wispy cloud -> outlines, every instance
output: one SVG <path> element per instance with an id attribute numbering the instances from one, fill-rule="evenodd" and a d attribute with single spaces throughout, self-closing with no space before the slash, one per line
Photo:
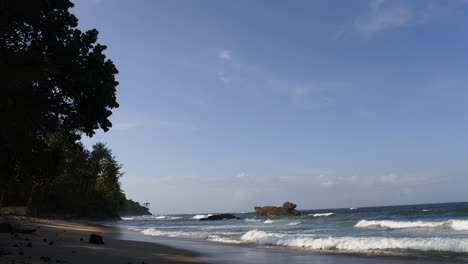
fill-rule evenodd
<path id="1" fill-rule="evenodd" d="M 218 49 L 217 48 L 216 53 L 218 58 L 224 60 L 228 60 L 228 61 L 233 59 L 232 52 L 230 50 Z"/>
<path id="2" fill-rule="evenodd" d="M 367 11 L 363 14 L 354 19 L 353 24 L 354 31 L 368 37 L 380 32 L 399 29 L 410 26 L 426 24 L 438 17 L 446 15 L 457 6 L 457 2 L 443 1 L 422 1 L 418 6 L 414 2 L 379 0 L 370 0 L 368 6 Z"/>
<path id="3" fill-rule="evenodd" d="M 227 84 L 229 84 L 232 80 L 233 79 L 231 75 L 227 73 L 223 72 L 218 72 L 218 79 L 223 82 Z"/>
<path id="4" fill-rule="evenodd" d="M 389 4 L 382 0 L 372 0 L 369 4 L 368 13 L 355 19 L 353 26 L 354 25 L 355 30 L 361 33 L 369 35 L 382 31 L 405 26 L 409 24 L 412 20 L 414 15 L 412 11 L 408 6 L 400 4 Z"/>

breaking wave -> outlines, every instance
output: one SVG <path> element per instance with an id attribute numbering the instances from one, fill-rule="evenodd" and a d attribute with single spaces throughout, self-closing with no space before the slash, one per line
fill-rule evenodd
<path id="1" fill-rule="evenodd" d="M 185 232 L 177 231 L 167 231 L 159 230 L 154 228 L 150 228 L 142 231 L 140 232 L 146 235 L 155 236 L 159 236 L 177 238 L 183 238 L 202 239 L 207 239 L 209 235 L 204 233 Z"/>
<path id="2" fill-rule="evenodd" d="M 440 237 L 428 238 L 398 238 L 376 237 L 339 237 L 317 238 L 308 236 L 279 234 L 280 233 L 270 233 L 256 230 L 252 230 L 240 237 L 243 242 L 263 245 L 267 245 L 304 248 L 314 250 L 334 250 L 361 253 L 372 252 L 382 250 L 405 250 L 428 251 L 438 251 L 468 253 L 468 239 L 458 238 L 444 238 Z"/>
<path id="3" fill-rule="evenodd" d="M 335 215 L 335 213 L 317 213 L 313 214 L 308 214 L 314 217 L 326 217 Z"/>
<path id="4" fill-rule="evenodd" d="M 212 216 L 212 214 L 205 214 L 207 215 L 199 214 L 201 215 L 196 215 L 191 218 L 197 220 L 201 219 L 206 218 L 210 216 Z"/>
<path id="5" fill-rule="evenodd" d="M 291 222 L 286 225 L 294 225 L 292 226 L 302 224 L 302 222 Z"/>
<path id="6" fill-rule="evenodd" d="M 403 221 L 381 220 L 372 221 L 364 220 L 360 220 L 354 227 L 363 228 L 376 227 L 394 229 L 417 228 L 447 228 L 458 231 L 463 231 L 468 230 L 468 220 L 452 220 L 435 222 L 423 221 Z"/>
<path id="7" fill-rule="evenodd" d="M 260 222 L 261 220 L 249 218 L 245 218 L 244 221 L 247 222 Z"/>
<path id="8" fill-rule="evenodd" d="M 268 219 L 263 222 L 266 224 L 274 223 L 275 221 Z"/>

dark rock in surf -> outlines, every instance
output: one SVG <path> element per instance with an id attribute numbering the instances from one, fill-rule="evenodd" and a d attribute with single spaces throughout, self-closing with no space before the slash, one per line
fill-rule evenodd
<path id="1" fill-rule="evenodd" d="M 289 202 L 285 202 L 282 207 L 269 206 L 259 207 L 254 207 L 256 214 L 257 217 L 266 217 L 285 216 L 295 216 L 302 215 L 303 213 L 295 209 L 297 205 L 293 203 Z"/>
<path id="2" fill-rule="evenodd" d="M 200 221 L 213 220 L 227 220 L 236 219 L 240 219 L 240 218 L 235 216 L 231 214 L 219 214 L 217 215 L 213 215 L 205 218 L 201 218 Z"/>

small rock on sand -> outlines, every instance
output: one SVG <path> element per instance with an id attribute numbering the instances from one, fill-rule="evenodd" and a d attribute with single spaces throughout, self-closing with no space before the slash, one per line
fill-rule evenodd
<path id="1" fill-rule="evenodd" d="M 104 242 L 102 236 L 95 234 L 91 234 L 89 239 L 89 243 L 94 244 L 104 244 Z"/>

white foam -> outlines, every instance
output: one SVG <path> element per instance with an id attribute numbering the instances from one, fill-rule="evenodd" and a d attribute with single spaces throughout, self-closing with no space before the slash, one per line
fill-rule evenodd
<path id="1" fill-rule="evenodd" d="M 159 230 L 154 228 L 150 228 L 142 231 L 140 232 L 146 235 L 157 236 L 169 237 L 176 238 L 189 238 L 202 239 L 206 239 L 208 238 L 208 234 L 202 233 L 180 232 L 182 231 L 167 231 Z"/>
<path id="2" fill-rule="evenodd" d="M 262 221 L 258 219 L 246 218 L 243 220 L 246 222 L 259 222 Z"/>
<path id="3" fill-rule="evenodd" d="M 122 220 L 132 220 L 135 218 L 133 217 L 121 217 Z"/>
<path id="4" fill-rule="evenodd" d="M 263 222 L 266 224 L 274 223 L 275 221 L 268 219 Z"/>
<path id="5" fill-rule="evenodd" d="M 308 214 L 315 217 L 326 217 L 331 216 L 336 214 L 334 213 L 318 213 L 314 214 Z"/>
<path id="6" fill-rule="evenodd" d="M 422 212 L 429 212 L 431 210 L 425 209 L 423 209 Z"/>
<path id="7" fill-rule="evenodd" d="M 292 226 L 302 224 L 302 222 L 291 222 L 286 225 L 294 225 Z"/>
<path id="8" fill-rule="evenodd" d="M 155 219 L 164 219 L 168 217 L 166 216 L 159 216 L 155 217 Z"/>
<path id="9" fill-rule="evenodd" d="M 351 207 L 351 208 L 348 209 L 350 210 L 354 210 L 359 209 L 355 207 Z"/>
<path id="10" fill-rule="evenodd" d="M 203 215 L 205 214 L 201 214 L 199 215 L 195 215 L 191 218 L 197 220 L 209 217 L 210 216 L 212 216 L 212 214 L 207 214 Z"/>
<path id="11" fill-rule="evenodd" d="M 233 244 L 239 244 L 243 243 L 242 241 L 231 239 L 224 237 L 222 237 L 218 235 L 210 235 L 207 240 L 217 242 Z"/>
<path id="12" fill-rule="evenodd" d="M 403 221 L 381 220 L 371 221 L 365 220 L 361 220 L 354 226 L 360 228 L 376 227 L 394 229 L 417 228 L 449 228 L 454 230 L 461 231 L 468 230 L 468 220 L 452 220 L 435 222 L 423 221 Z"/>
<path id="13" fill-rule="evenodd" d="M 247 243 L 252 243 L 264 245 L 268 245 L 305 248 L 315 250 L 336 250 L 354 252 L 367 252 L 379 250 L 408 250 L 433 251 L 468 252 L 468 239 L 458 238 L 443 238 L 439 237 L 427 238 L 399 238 L 377 237 L 340 237 L 316 238 L 308 236 L 294 235 L 290 235 L 275 233 L 268 233 L 263 231 L 251 230 L 242 236 L 241 240 Z"/>
<path id="14" fill-rule="evenodd" d="M 451 228 L 458 231 L 467 231 L 468 229 L 468 220 L 450 220 L 448 221 Z"/>

